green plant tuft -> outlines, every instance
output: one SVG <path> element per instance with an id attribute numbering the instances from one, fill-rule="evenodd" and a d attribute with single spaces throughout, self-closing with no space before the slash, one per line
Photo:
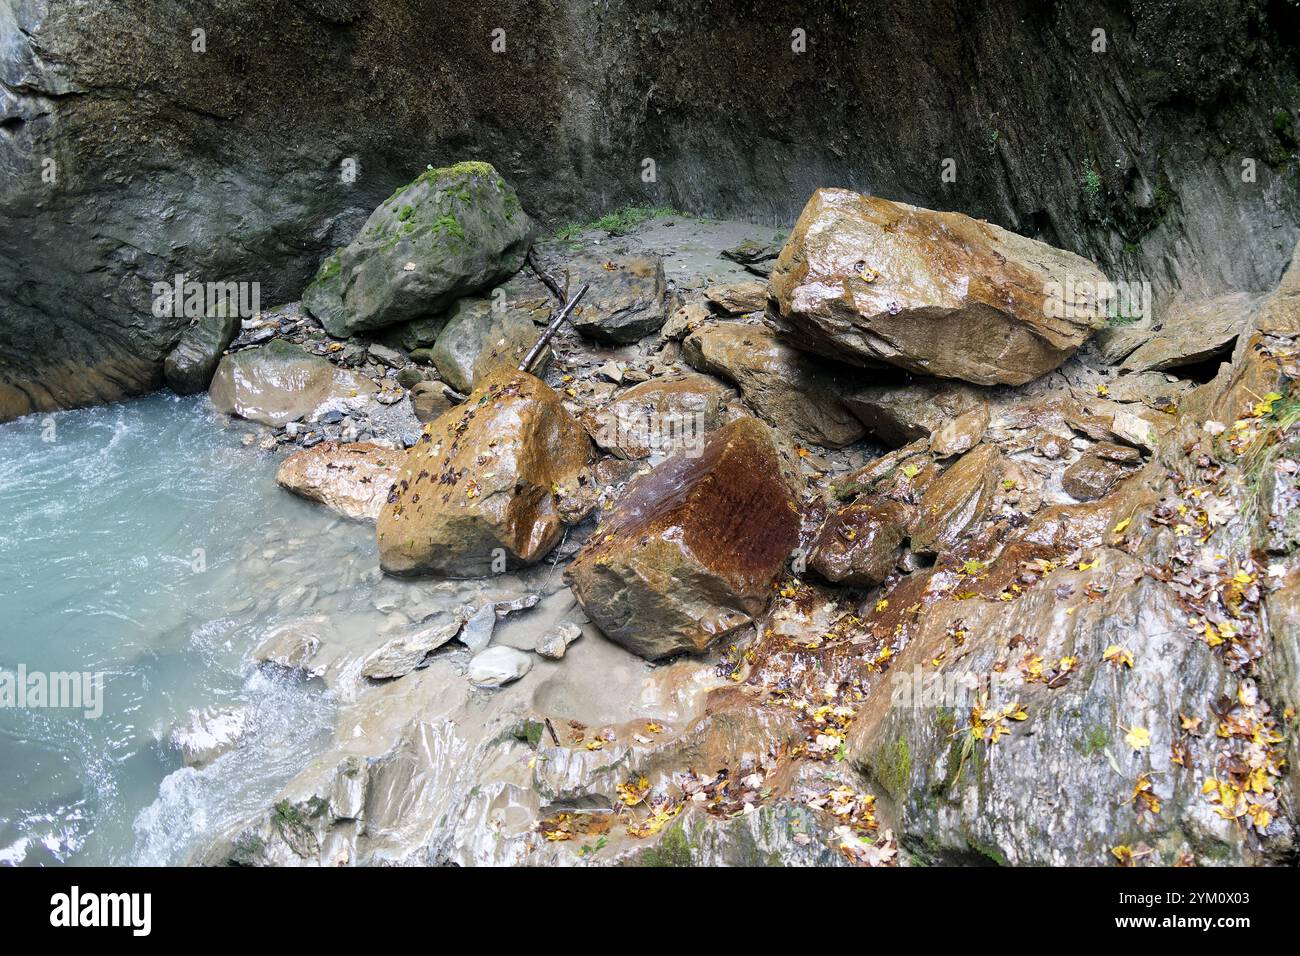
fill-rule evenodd
<path id="1" fill-rule="evenodd" d="M 561 241 L 569 241 L 586 232 L 598 230 L 604 230 L 615 236 L 624 234 L 639 225 L 654 218 L 686 215 L 668 206 L 628 206 L 609 213 L 593 221 L 586 223 L 573 223 L 560 228 L 555 234 L 554 238 Z"/>

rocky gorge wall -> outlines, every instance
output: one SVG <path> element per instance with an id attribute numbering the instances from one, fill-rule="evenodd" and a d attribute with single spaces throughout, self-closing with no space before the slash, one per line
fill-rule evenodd
<path id="1" fill-rule="evenodd" d="M 835 185 L 980 217 L 1095 259 L 1112 276 L 1150 280 L 1160 298 L 1177 291 L 1266 290 L 1275 284 L 1300 229 L 1296 160 L 1300 10 L 1280 0 L 1082 0 L 1078 2 L 902 0 L 865 7 L 843 1 L 709 3 L 554 0 L 476 5 L 427 0 L 8 0 L 0 6 L 0 421 L 38 410 L 111 400 L 159 386 L 163 359 L 188 320 L 152 315 L 152 286 L 183 272 L 200 281 L 259 282 L 263 305 L 297 298 L 327 251 L 352 239 L 370 210 L 424 167 L 473 158 L 491 161 L 517 189 L 528 213 L 550 224 L 634 202 L 788 225 L 816 187 Z M 642 179 L 645 159 L 654 160 L 655 181 Z"/>

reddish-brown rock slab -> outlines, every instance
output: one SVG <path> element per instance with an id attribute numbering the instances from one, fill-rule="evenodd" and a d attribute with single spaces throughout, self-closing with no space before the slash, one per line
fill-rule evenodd
<path id="1" fill-rule="evenodd" d="M 796 472 L 777 450 L 770 428 L 748 416 L 729 423 L 714 434 L 698 456 L 676 455 L 632 484 L 565 574 L 587 616 L 611 639 L 649 660 L 684 652 L 703 652 L 714 639 L 753 621 L 767 605 L 774 584 L 797 541 L 800 523 Z"/>

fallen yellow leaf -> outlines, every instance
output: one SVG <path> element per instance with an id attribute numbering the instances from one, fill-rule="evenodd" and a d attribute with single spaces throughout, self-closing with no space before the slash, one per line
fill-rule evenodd
<path id="1" fill-rule="evenodd" d="M 1130 746 L 1136 750 L 1144 749 L 1150 746 L 1151 740 L 1149 731 L 1145 728 L 1135 727 L 1129 730 L 1125 736 L 1125 740 Z"/>

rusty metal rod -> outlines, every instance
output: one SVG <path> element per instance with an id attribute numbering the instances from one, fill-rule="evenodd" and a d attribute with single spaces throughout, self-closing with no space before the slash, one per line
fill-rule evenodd
<path id="1" fill-rule="evenodd" d="M 589 284 L 584 283 L 574 296 L 554 316 L 543 333 L 527 354 L 519 367 L 520 371 L 533 374 L 534 367 L 538 362 L 546 347 L 558 332 L 563 323 L 569 316 L 588 290 Z"/>
<path id="2" fill-rule="evenodd" d="M 535 249 L 530 247 L 526 256 L 527 263 L 531 269 L 562 305 L 566 302 L 568 281 L 567 272 L 565 286 L 562 290 L 555 277 L 545 270 L 537 257 Z"/>

